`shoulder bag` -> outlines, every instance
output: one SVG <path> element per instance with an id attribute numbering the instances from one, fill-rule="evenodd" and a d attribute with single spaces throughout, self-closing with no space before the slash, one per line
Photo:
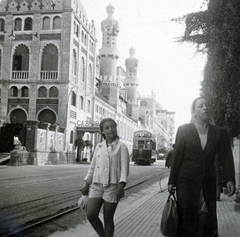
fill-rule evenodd
<path id="1" fill-rule="evenodd" d="M 165 236 L 177 236 L 178 229 L 179 223 L 179 218 L 177 205 L 177 201 L 174 192 L 173 194 L 169 194 L 167 201 L 163 209 L 160 225 L 160 229 L 161 233 Z"/>

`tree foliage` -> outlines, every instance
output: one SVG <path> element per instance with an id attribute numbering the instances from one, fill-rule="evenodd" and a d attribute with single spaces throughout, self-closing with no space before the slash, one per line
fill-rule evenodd
<path id="1" fill-rule="evenodd" d="M 201 94 L 207 98 L 211 105 L 212 115 L 217 125 L 225 127 L 228 131 L 230 138 L 234 138 L 240 134 L 240 49 L 240 0 L 210 0 L 206 1 L 208 4 L 207 10 L 189 14 L 183 17 L 186 25 L 185 33 L 181 40 L 183 42 L 190 42 L 196 44 L 198 52 L 202 52 L 207 54 L 207 61 L 204 70 L 204 77 L 201 83 Z"/>

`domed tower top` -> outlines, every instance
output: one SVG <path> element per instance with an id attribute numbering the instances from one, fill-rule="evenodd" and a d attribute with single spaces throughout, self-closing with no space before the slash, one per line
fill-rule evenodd
<path id="1" fill-rule="evenodd" d="M 112 18 L 113 15 L 115 11 L 115 7 L 111 4 L 110 3 L 107 7 L 107 10 L 108 18 Z"/>
<path id="2" fill-rule="evenodd" d="M 119 28 L 118 21 L 113 18 L 113 15 L 115 11 L 115 7 L 111 4 L 110 3 L 107 7 L 107 11 L 108 17 L 104 20 L 101 22 L 101 25 L 102 31 L 106 31 L 105 30 L 110 28 L 111 30 L 111 32 L 108 32 L 109 35 L 116 36 L 118 35 Z"/>
<path id="3" fill-rule="evenodd" d="M 126 59 L 125 58 L 126 74 L 126 78 L 124 81 L 124 85 L 127 91 L 127 98 L 132 101 L 136 101 L 137 99 L 137 88 L 138 84 L 137 73 L 138 63 L 138 59 L 134 57 L 135 53 L 135 51 L 134 47 L 131 47 L 129 50 L 130 55 L 131 56 Z"/>
<path id="4" fill-rule="evenodd" d="M 115 7 L 111 4 L 110 3 L 107 7 L 107 11 L 108 17 L 101 22 L 102 40 L 102 49 L 100 49 L 100 55 L 106 54 L 111 55 L 116 55 L 117 59 L 118 57 L 118 50 L 116 50 L 117 42 L 117 38 L 119 30 L 119 28 L 118 21 L 113 18 L 114 10 L 115 12 Z M 109 50 L 110 48 L 110 52 Z"/>
<path id="5" fill-rule="evenodd" d="M 129 49 L 130 57 L 134 57 L 135 53 L 135 51 L 136 51 L 134 47 L 132 47 Z"/>
<path id="6" fill-rule="evenodd" d="M 134 57 L 135 55 L 135 51 L 136 51 L 134 47 L 132 47 L 129 49 L 130 57 L 126 59 L 125 60 L 125 65 L 127 69 L 127 75 L 129 71 L 130 73 L 131 71 L 131 75 L 133 71 L 135 73 L 135 77 L 137 72 L 136 69 L 138 66 L 138 59 Z"/>

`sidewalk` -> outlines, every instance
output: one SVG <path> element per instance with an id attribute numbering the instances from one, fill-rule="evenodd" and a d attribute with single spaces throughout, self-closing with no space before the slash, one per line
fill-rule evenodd
<path id="1" fill-rule="evenodd" d="M 115 237 L 161 237 L 163 236 L 159 231 L 162 210 L 168 195 L 167 191 L 162 192 L 158 192 L 141 205 L 126 217 L 116 224 Z M 222 194 L 221 201 L 217 203 L 218 220 L 219 232 L 219 237 L 240 237 L 240 230 L 239 226 L 240 222 L 240 212 L 234 211 L 233 198 Z"/>
<path id="2" fill-rule="evenodd" d="M 123 199 L 118 205 L 115 216 L 115 237 L 160 237 L 164 236 L 160 232 L 160 226 L 161 214 L 168 195 L 166 188 L 167 184 L 167 178 L 161 181 L 161 186 L 157 183 L 153 184 L 147 189 L 140 192 L 134 196 Z M 240 237 L 240 212 L 234 212 L 233 197 L 229 197 L 221 193 L 221 201 L 217 203 L 219 233 L 219 237 Z M 62 232 L 56 232 L 48 237 L 96 237 L 98 236 L 87 221 L 85 224 L 79 225 L 75 228 Z M 100 217 L 102 220 L 102 212 Z M 163 190 L 161 190 L 162 186 Z"/>

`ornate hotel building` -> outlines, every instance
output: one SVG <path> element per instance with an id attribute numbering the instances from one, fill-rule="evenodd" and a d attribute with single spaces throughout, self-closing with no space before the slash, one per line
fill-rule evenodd
<path id="1" fill-rule="evenodd" d="M 84 140 L 90 141 L 94 147 L 101 139 L 98 126 L 101 119 L 108 117 L 115 119 L 118 125 L 118 133 L 120 137 L 127 145 L 131 154 L 133 135 L 134 131 L 144 129 L 154 132 L 160 146 L 170 148 L 172 133 L 167 116 L 163 118 L 164 124 L 157 115 L 162 109 L 156 101 L 153 94 L 146 98 L 140 97 L 137 90 L 138 84 L 137 73 L 138 61 L 135 57 L 135 50 L 132 46 L 129 51 L 129 57 L 125 61 L 126 70 L 116 64 L 120 54 L 117 48 L 117 41 L 119 29 L 118 23 L 113 16 L 115 8 L 110 4 L 107 8 L 107 17 L 101 22 L 102 38 L 102 46 L 97 53 L 96 27 L 93 20 L 89 21 L 80 0 L 3 0 L 0 3 L 0 123 L 0 152 L 10 152 L 13 148 L 13 138 L 16 134 L 28 151 L 37 153 L 33 156 L 38 160 L 40 150 L 41 154 L 42 164 L 52 163 L 48 155 L 52 152 L 61 152 L 62 156 L 61 163 L 73 162 L 76 155 L 76 146 L 75 141 L 80 137 Z M 47 144 L 38 145 L 45 140 Z M 48 156 L 48 163 L 43 160 Z M 174 115 L 171 121 L 174 125 Z M 55 132 L 50 134 L 49 130 Z"/>

